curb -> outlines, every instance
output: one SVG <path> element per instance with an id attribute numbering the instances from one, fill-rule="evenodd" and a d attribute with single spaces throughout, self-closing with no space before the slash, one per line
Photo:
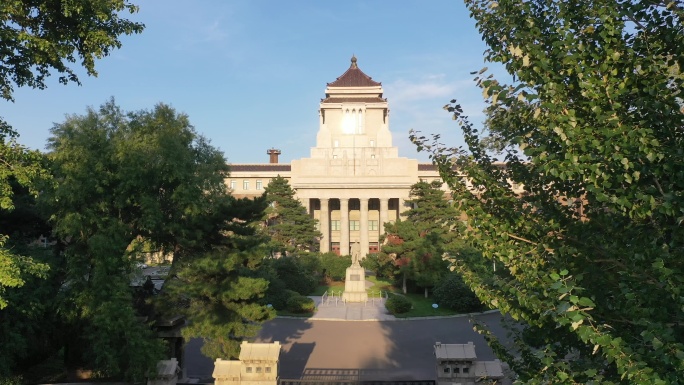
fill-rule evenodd
<path id="1" fill-rule="evenodd" d="M 399 318 L 393 317 L 393 319 L 384 319 L 372 318 L 357 320 L 350 320 L 342 318 L 326 318 L 306 317 L 280 316 L 276 316 L 276 318 L 283 319 L 294 319 L 316 321 L 331 321 L 354 322 L 383 322 L 406 321 L 416 321 L 425 320 L 442 319 L 457 318 L 470 317 L 480 315 L 485 315 L 500 312 L 498 309 L 494 309 L 481 312 L 460 314 L 444 316 L 413 317 Z"/>

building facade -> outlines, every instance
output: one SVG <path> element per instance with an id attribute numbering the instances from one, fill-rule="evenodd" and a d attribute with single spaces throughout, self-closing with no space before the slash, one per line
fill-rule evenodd
<path id="1" fill-rule="evenodd" d="M 384 98 L 382 84 L 373 80 L 358 67 L 356 58 L 352 56 L 350 68 L 334 81 L 327 84 L 319 109 L 319 126 L 315 147 L 311 148 L 310 157 L 294 160 L 289 164 L 278 164 L 279 149 L 267 150 L 271 162 L 263 164 L 231 164 L 231 173 L 226 182 L 234 195 L 240 197 L 253 197 L 261 195 L 271 179 L 279 175 L 288 179 L 298 198 L 318 222 L 320 231 L 323 235 L 320 241 L 320 251 L 348 255 L 354 243 L 359 242 L 361 257 L 378 251 L 384 223 L 395 221 L 407 207 L 406 202 L 411 186 L 421 180 L 428 181 L 439 180 L 438 172 L 433 164 L 421 164 L 416 160 L 399 156 L 397 147 L 393 146 L 392 135 L 389 129 L 390 111 L 388 101 Z"/>

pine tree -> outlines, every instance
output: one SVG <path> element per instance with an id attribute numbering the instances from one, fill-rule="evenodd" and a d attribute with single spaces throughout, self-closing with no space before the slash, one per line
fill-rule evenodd
<path id="1" fill-rule="evenodd" d="M 407 279 L 414 280 L 417 286 L 424 288 L 426 297 L 429 288 L 434 286 L 447 271 L 448 263 L 443 260 L 443 254 L 456 247 L 455 243 L 459 238 L 459 229 L 462 225 L 458 219 L 458 212 L 446 198 L 439 182 L 418 182 L 412 186 L 410 193 L 412 199 L 407 201 L 413 207 L 402 215 L 406 218 L 384 226 L 388 238 L 381 251 L 387 255 L 395 255 L 395 263 L 402 278 L 402 290 L 406 292 Z"/>
<path id="2" fill-rule="evenodd" d="M 318 222 L 308 214 L 306 209 L 295 197 L 295 193 L 285 178 L 278 176 L 267 185 L 263 197 L 270 206 L 265 212 L 263 232 L 271 239 L 271 247 L 272 251 L 294 252 L 299 251 L 313 251 L 317 249 L 321 234 L 316 228 Z"/>

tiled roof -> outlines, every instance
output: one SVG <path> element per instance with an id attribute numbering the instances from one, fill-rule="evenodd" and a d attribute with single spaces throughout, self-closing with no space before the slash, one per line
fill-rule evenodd
<path id="1" fill-rule="evenodd" d="M 367 98 L 361 97 L 347 97 L 337 98 L 327 97 L 329 98 L 322 99 L 320 103 L 383 103 L 388 100 L 378 97 L 371 97 Z"/>
<path id="2" fill-rule="evenodd" d="M 266 163 L 264 164 L 229 164 L 230 171 L 239 172 L 254 172 L 261 171 L 284 172 L 291 172 L 291 165 L 287 164 L 276 164 Z"/>
<path id="3" fill-rule="evenodd" d="M 381 86 L 381 83 L 373 81 L 371 77 L 362 72 L 358 67 L 356 63 L 357 59 L 353 56 L 351 60 L 351 65 L 349 69 L 341 76 L 337 78 L 334 82 L 326 84 L 329 87 L 368 87 Z"/>

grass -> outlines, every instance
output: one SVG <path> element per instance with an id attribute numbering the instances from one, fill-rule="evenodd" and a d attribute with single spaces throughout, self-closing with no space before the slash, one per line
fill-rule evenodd
<path id="1" fill-rule="evenodd" d="M 402 295 L 409 299 L 412 303 L 413 307 L 409 312 L 395 315 L 398 318 L 424 317 L 437 316 L 447 316 L 459 314 L 457 311 L 445 308 L 439 308 L 435 309 L 431 306 L 436 302 L 432 296 L 425 298 L 423 293 L 414 293 L 402 294 L 400 288 L 394 286 L 393 282 L 389 281 L 384 278 L 379 278 L 373 275 L 367 275 L 366 280 L 374 283 L 374 285 L 366 290 L 370 296 L 378 297 L 378 291 L 384 291 L 398 295 Z M 340 281 L 334 281 L 327 285 L 319 285 L 311 295 L 314 296 L 321 296 L 327 291 L 333 290 L 336 292 L 344 289 L 344 282 Z M 279 311 L 277 315 L 287 315 L 301 317 L 307 317 L 311 315 L 293 314 L 285 314 Z"/>
<path id="2" fill-rule="evenodd" d="M 392 282 L 387 280 L 384 278 L 378 278 L 373 275 L 369 276 L 366 276 L 366 280 L 375 283 L 368 291 L 376 291 L 380 290 L 390 292 L 390 293 L 399 291 L 396 287 L 394 287 Z"/>
<path id="3" fill-rule="evenodd" d="M 317 286 L 315 290 L 310 294 L 308 295 L 313 296 L 322 296 L 326 291 L 330 292 L 332 290 L 338 291 L 342 290 L 343 292 L 344 288 L 344 282 L 340 281 L 332 281 L 330 284 Z"/>
<path id="4" fill-rule="evenodd" d="M 432 297 L 425 298 L 423 294 L 409 293 L 405 295 L 412 303 L 413 307 L 409 312 L 400 314 L 394 314 L 398 318 L 420 317 L 441 316 L 446 316 L 459 314 L 459 312 L 450 309 L 442 308 L 434 309 L 432 306 L 435 301 Z M 402 294 L 394 294 L 397 295 L 404 295 Z"/>

